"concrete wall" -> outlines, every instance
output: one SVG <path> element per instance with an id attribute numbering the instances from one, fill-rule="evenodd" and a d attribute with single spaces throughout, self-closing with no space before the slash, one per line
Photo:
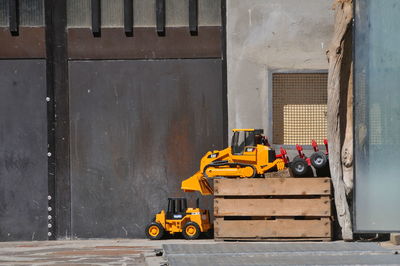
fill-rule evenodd
<path id="1" fill-rule="evenodd" d="M 303 70 L 322 70 L 327 69 L 328 65 L 325 53 L 333 32 L 333 19 L 332 0 L 227 0 L 227 65 L 228 87 L 228 108 L 229 128 L 264 128 L 266 135 L 272 135 L 271 81 L 269 77 L 273 71 L 280 70 L 296 71 Z"/>

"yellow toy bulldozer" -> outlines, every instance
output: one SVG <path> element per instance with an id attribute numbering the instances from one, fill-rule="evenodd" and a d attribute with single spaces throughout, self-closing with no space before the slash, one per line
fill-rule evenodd
<path id="1" fill-rule="evenodd" d="M 200 161 L 200 170 L 190 177 L 182 182 L 181 188 L 186 192 L 200 191 L 202 195 L 210 195 L 214 192 L 208 183 L 207 178 L 222 176 L 223 177 L 245 177 L 249 178 L 259 176 L 263 176 L 265 172 L 281 170 L 286 167 L 285 158 L 280 157 L 275 154 L 275 150 L 271 148 L 265 136 L 262 129 L 233 129 L 233 134 L 231 146 L 223 150 L 216 150 L 207 152 Z"/>
<path id="2" fill-rule="evenodd" d="M 181 233 L 187 240 L 197 239 L 201 233 L 211 233 L 212 227 L 208 210 L 201 210 L 198 205 L 196 208 L 187 208 L 187 202 L 186 198 L 168 198 L 168 208 L 166 213 L 163 209 L 160 213 L 156 214 L 153 220 L 146 228 L 145 232 L 147 237 L 152 240 L 160 240 L 165 234 L 167 232 L 172 235 L 176 233 Z"/>

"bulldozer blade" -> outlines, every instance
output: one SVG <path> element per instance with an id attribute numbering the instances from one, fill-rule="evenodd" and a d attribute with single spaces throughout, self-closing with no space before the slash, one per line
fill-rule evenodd
<path id="1" fill-rule="evenodd" d="M 182 182 L 181 189 L 185 192 L 191 192 L 198 191 L 203 195 L 211 195 L 213 194 L 213 190 L 205 177 L 199 172 L 198 172 L 191 177 L 183 181 Z"/>

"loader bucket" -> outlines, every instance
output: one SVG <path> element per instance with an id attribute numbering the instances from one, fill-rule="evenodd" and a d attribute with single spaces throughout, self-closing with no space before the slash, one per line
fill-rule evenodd
<path id="1" fill-rule="evenodd" d="M 198 172 L 191 177 L 183 181 L 182 182 L 181 189 L 185 192 L 191 192 L 198 191 L 203 195 L 211 195 L 213 194 L 213 190 L 205 177 L 199 172 Z"/>

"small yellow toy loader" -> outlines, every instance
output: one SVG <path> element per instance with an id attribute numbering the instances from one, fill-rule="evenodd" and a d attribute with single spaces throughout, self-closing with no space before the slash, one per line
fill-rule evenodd
<path id="1" fill-rule="evenodd" d="M 147 237 L 152 240 L 160 240 L 167 232 L 171 235 L 178 233 L 182 233 L 183 237 L 188 240 L 197 239 L 200 235 L 200 233 L 211 233 L 212 227 L 208 210 L 201 210 L 198 206 L 195 208 L 187 208 L 187 202 L 186 198 L 168 198 L 168 208 L 166 213 L 163 209 L 160 213 L 156 214 L 153 220 L 146 228 L 145 232 Z"/>

